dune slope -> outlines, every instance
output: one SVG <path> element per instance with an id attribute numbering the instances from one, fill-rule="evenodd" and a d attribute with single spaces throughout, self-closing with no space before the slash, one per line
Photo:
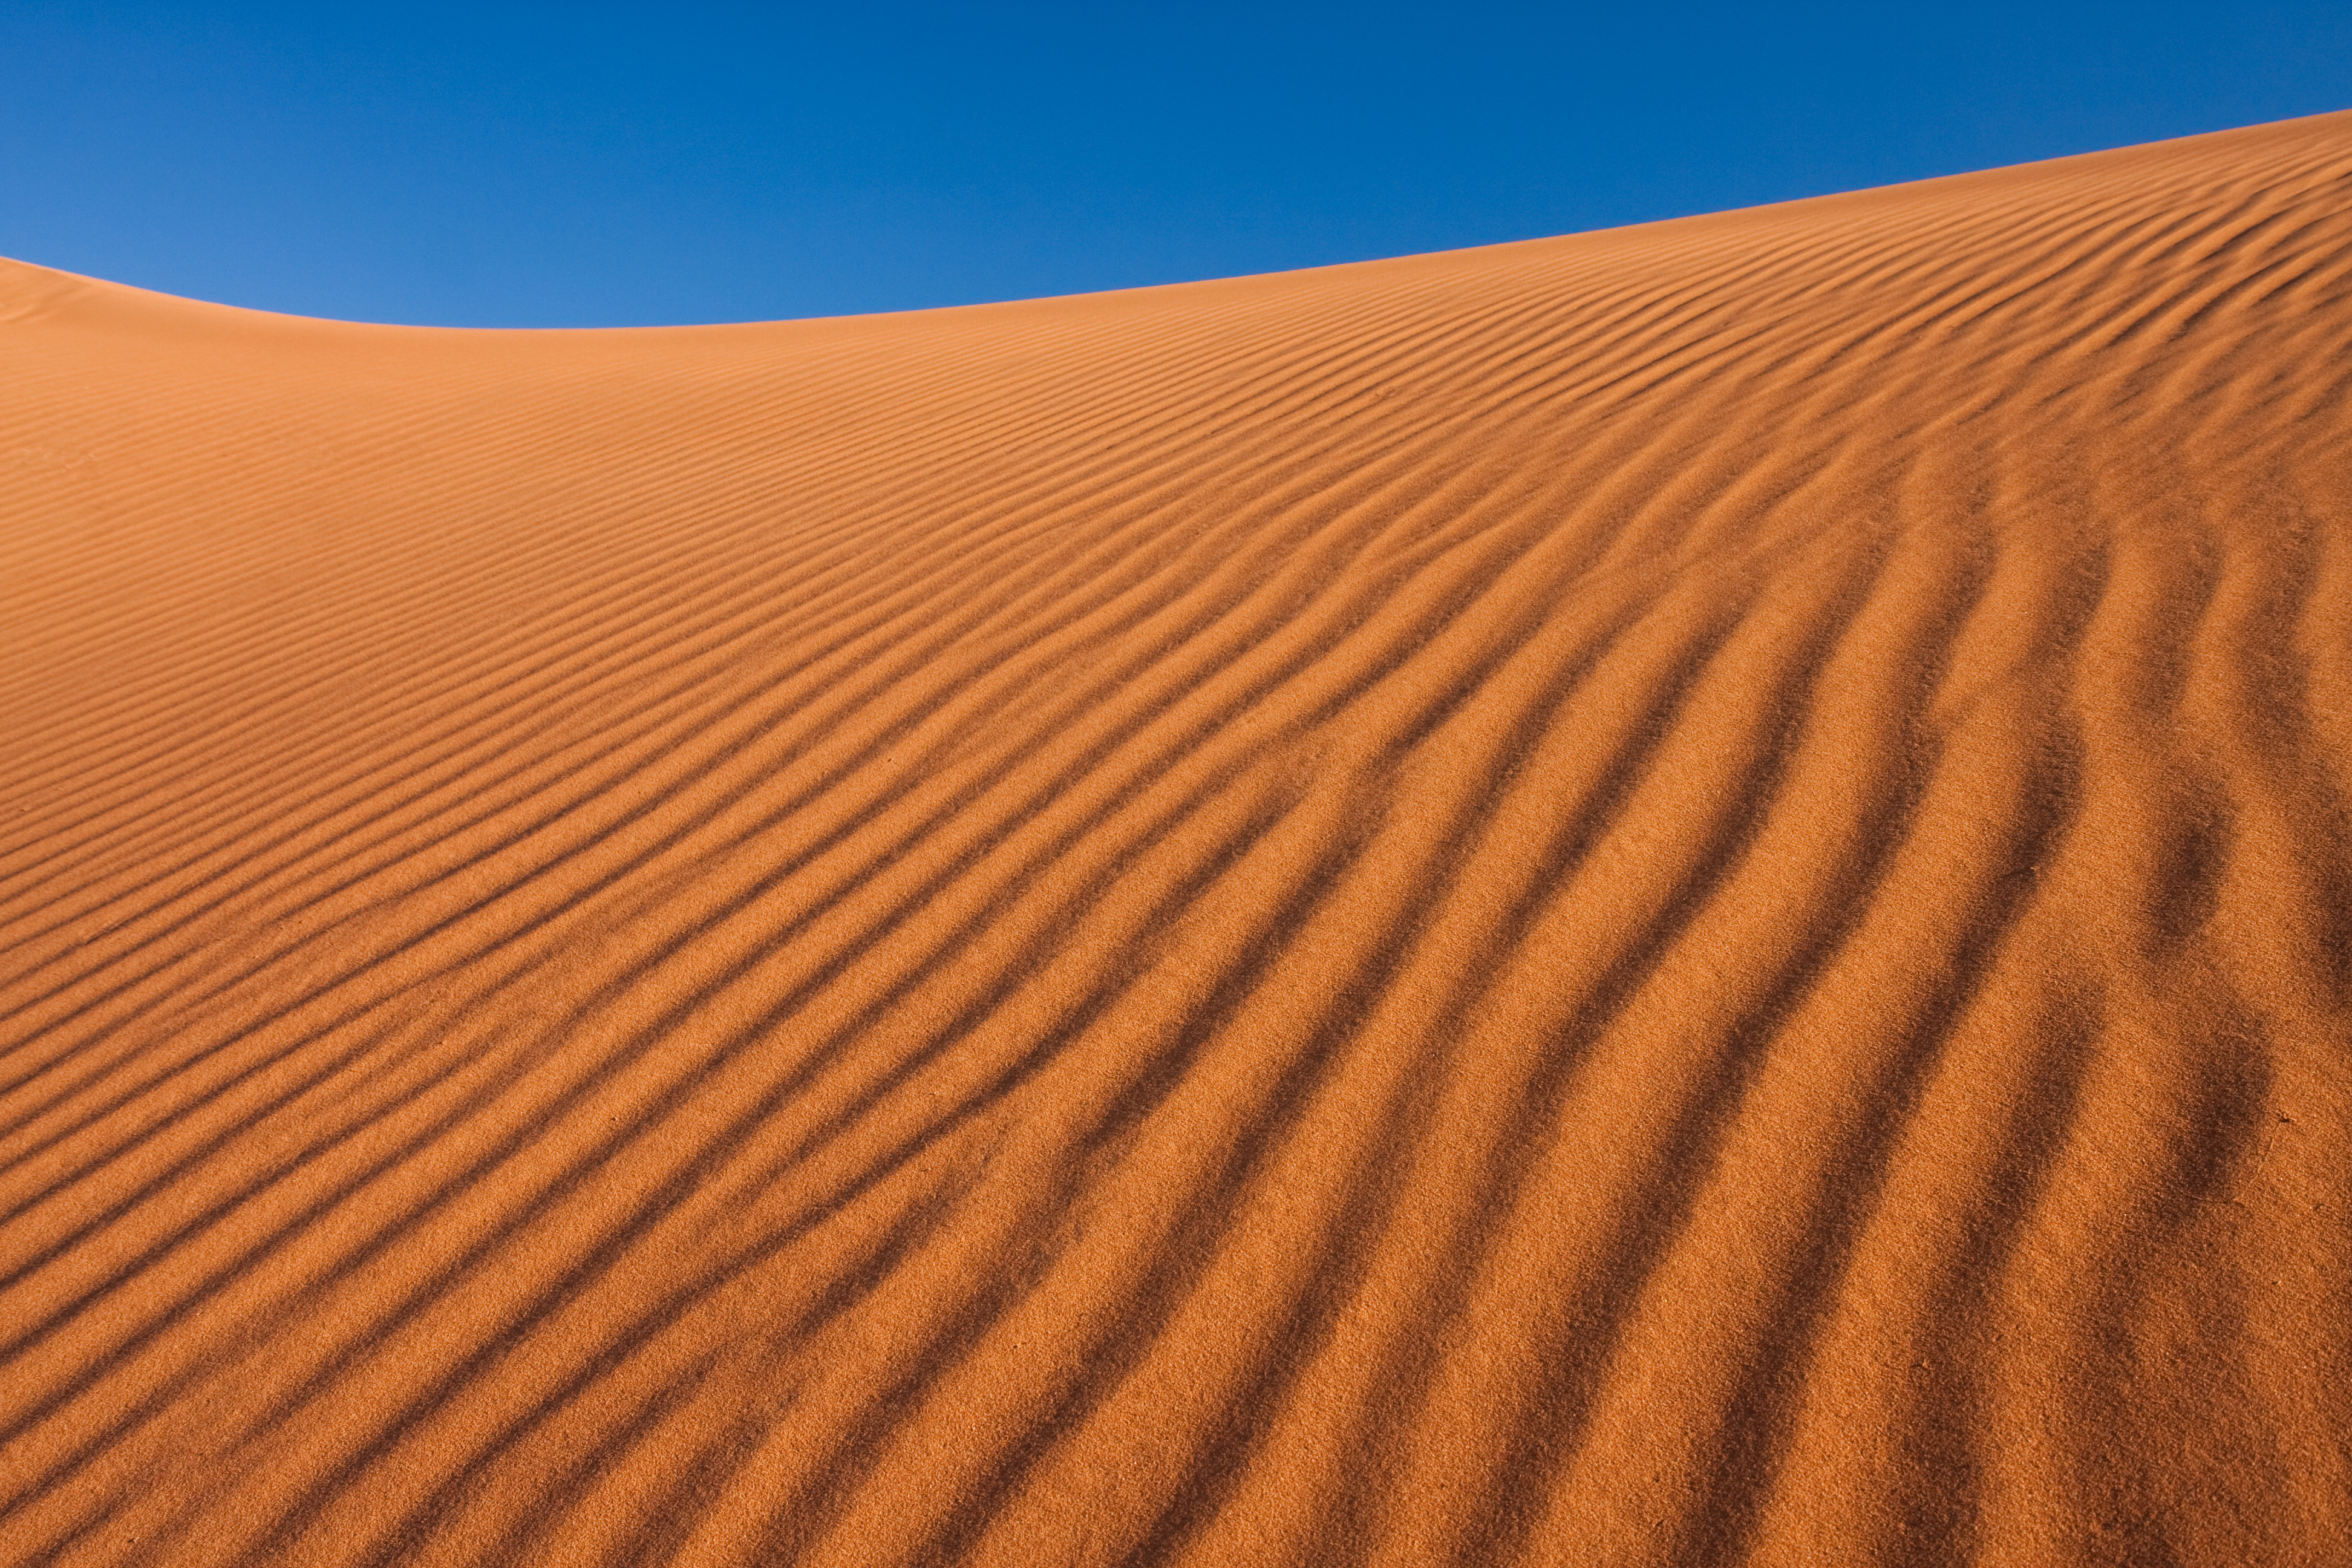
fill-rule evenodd
<path id="1" fill-rule="evenodd" d="M 892 317 L 648 331 L 457 332 L 278 319 L 0 263 L 0 1563 L 2331 1563 L 2352 1547 L 2352 116 L 2338 115 L 1897 188 L 1556 240 L 1227 282 Z"/>

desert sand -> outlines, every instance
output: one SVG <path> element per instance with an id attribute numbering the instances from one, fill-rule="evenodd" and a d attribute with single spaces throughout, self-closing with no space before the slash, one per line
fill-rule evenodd
<path id="1" fill-rule="evenodd" d="M 0 1563 L 16 1564 L 2352 1563 L 2352 114 L 1914 184 L 1554 240 L 1227 281 L 875 318 L 625 331 L 441 331 L 279 318 L 0 263 Z"/>

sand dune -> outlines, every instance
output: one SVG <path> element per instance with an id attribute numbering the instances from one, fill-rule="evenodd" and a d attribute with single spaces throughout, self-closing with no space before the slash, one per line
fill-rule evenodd
<path id="1" fill-rule="evenodd" d="M 2352 116 L 2331 116 L 1979 175 L 1562 239 L 1266 278 L 890 317 L 649 331 L 448 332 L 279 319 L 0 263 L 0 1563 L 2352 1563 Z"/>

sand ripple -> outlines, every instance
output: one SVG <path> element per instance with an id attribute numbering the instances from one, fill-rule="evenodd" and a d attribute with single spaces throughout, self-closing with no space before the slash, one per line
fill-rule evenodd
<path id="1" fill-rule="evenodd" d="M 2352 116 L 2332 116 L 2003 172 L 1584 237 L 1260 279 L 895 317 L 651 331 L 488 333 L 357 327 L 235 312 L 0 263 L 0 1563 L 2328 1563 L 2352 1552 Z"/>

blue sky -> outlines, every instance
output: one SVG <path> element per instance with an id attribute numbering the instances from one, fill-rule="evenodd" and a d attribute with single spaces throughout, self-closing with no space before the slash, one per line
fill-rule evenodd
<path id="1" fill-rule="evenodd" d="M 2352 4 L 1901 6 L 1174 6 L 1030 7 L 81 5 L 9 0 L 0 7 L 0 254 L 194 297 L 304 314 L 446 325 L 614 325 L 780 318 L 908 309 L 1250 273 L 1570 232 L 1997 165 L 2352 106 Z"/>

